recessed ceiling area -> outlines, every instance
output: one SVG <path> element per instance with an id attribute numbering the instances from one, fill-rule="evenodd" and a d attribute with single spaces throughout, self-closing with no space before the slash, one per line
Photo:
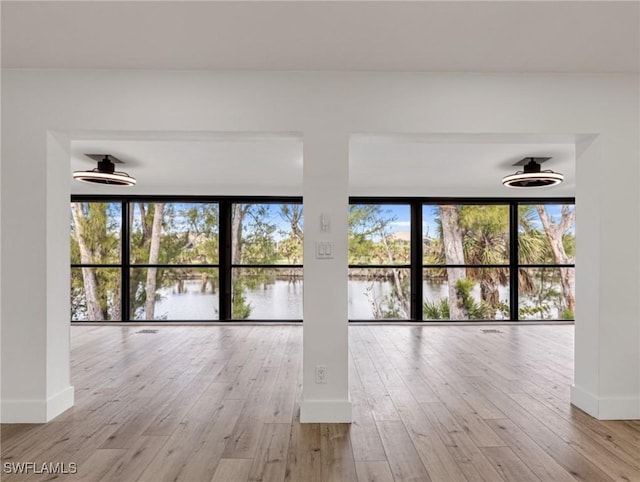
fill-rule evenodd
<path id="1" fill-rule="evenodd" d="M 628 73 L 637 72 L 640 61 L 638 2 L 630 1 L 493 1 L 186 1 L 21 1 L 2 1 L 2 67 L 11 68 L 127 69 L 206 69 L 477 72 Z"/>
<path id="2" fill-rule="evenodd" d="M 351 195 L 362 196 L 384 195 L 398 196 L 453 197 L 518 197 L 535 196 L 546 197 L 575 196 L 575 139 L 571 136 L 475 135 L 467 136 L 419 135 L 381 136 L 359 135 L 353 137 L 350 143 L 349 182 Z M 501 182 L 503 176 L 514 173 L 523 167 L 512 165 L 525 157 L 551 157 L 541 168 L 563 173 L 566 180 L 558 186 L 536 189 L 515 189 L 504 187 Z"/>
<path id="3" fill-rule="evenodd" d="M 575 138 L 571 136 L 482 135 L 363 135 L 352 135 L 349 150 L 349 195 L 360 196 L 492 197 L 534 196 L 551 197 L 575 195 Z M 149 136 L 139 139 L 119 138 L 98 139 L 84 138 L 71 141 L 70 181 L 72 194 L 235 195 L 278 196 L 303 194 L 303 143 L 302 136 L 273 134 L 205 134 L 197 136 Z M 512 165 L 526 157 L 551 157 L 542 167 L 564 174 L 566 182 L 551 188 L 514 190 L 502 186 L 501 178 L 523 168 Z M 71 171 L 92 169 L 96 163 L 85 154 L 110 154 L 125 162 L 116 166 L 116 170 L 126 172 L 137 179 L 136 187 L 119 187 L 88 184 L 71 181 Z"/>
<path id="4" fill-rule="evenodd" d="M 124 162 L 116 165 L 116 170 L 126 172 L 138 180 L 136 186 L 128 187 L 104 186 L 71 181 L 71 194 L 78 194 L 239 195 L 302 195 L 302 140 L 294 135 L 216 135 L 197 138 L 161 138 L 137 140 L 127 139 L 84 139 L 71 141 L 71 171 L 93 169 L 97 163 L 84 154 L 110 154 Z"/>

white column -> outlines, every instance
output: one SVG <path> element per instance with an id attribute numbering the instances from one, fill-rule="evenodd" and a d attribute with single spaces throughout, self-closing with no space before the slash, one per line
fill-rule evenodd
<path id="1" fill-rule="evenodd" d="M 348 216 L 348 138 L 347 134 L 304 133 L 304 184 L 303 191 L 304 213 L 304 285 L 303 398 L 301 402 L 301 422 L 351 422 L 351 404 L 349 394 L 348 357 L 348 267 L 347 248 Z M 331 251 L 327 258 L 318 258 L 317 246 L 319 242 L 331 244 L 323 244 L 323 250 L 330 246 Z M 316 373 L 319 366 L 324 372 L 324 383 L 316 383 Z"/>
<path id="2" fill-rule="evenodd" d="M 1 423 L 42 423 L 50 420 L 73 405 L 73 389 L 70 385 L 69 366 L 69 157 L 67 149 L 54 136 L 42 134 L 28 139 L 8 135 L 3 131 L 4 142 L 2 148 L 2 281 L 2 347 L 1 360 L 2 380 Z"/>
<path id="3" fill-rule="evenodd" d="M 601 136 L 578 143 L 576 169 L 576 309 L 575 334 L 575 379 L 571 394 L 572 403 L 598 419 L 639 419 L 640 415 L 640 261 L 638 253 L 640 237 L 638 148 L 637 140 L 633 146 L 611 136 Z"/>

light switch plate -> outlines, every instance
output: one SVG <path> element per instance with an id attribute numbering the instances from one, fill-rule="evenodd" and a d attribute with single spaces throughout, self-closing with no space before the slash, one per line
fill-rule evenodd
<path id="1" fill-rule="evenodd" d="M 316 259 L 333 259 L 333 245 L 332 241 L 316 241 Z"/>

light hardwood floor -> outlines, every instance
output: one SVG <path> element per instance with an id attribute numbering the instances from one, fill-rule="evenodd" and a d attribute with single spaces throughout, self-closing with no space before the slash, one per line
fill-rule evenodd
<path id="1" fill-rule="evenodd" d="M 76 406 L 46 425 L 2 425 L 2 463 L 23 462 L 77 464 L 77 474 L 57 476 L 58 480 L 156 481 L 288 481 L 292 482 L 333 481 L 547 481 L 640 481 L 640 421 L 599 422 L 569 404 L 569 389 L 572 379 L 573 326 L 386 326 L 350 326 L 352 424 L 300 424 L 298 403 L 301 395 L 301 326 L 188 326 L 144 327 L 158 331 L 146 334 L 141 327 L 72 327 L 72 382 L 76 390 Z M 57 477 L 41 475 L 22 476 L 2 474 L 2 480 L 51 480 Z"/>

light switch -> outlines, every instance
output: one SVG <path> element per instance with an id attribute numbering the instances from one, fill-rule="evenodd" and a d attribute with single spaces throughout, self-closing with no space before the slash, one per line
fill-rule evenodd
<path id="1" fill-rule="evenodd" d="M 324 232 L 329 232 L 330 230 L 330 219 L 328 215 L 323 213 L 322 213 L 320 217 L 320 230 Z"/>
<path id="2" fill-rule="evenodd" d="M 333 258 L 333 243 L 330 241 L 316 241 L 316 259 L 329 259 Z"/>
<path id="3" fill-rule="evenodd" d="M 332 245 L 332 243 L 330 242 L 326 242 L 325 245 L 325 257 L 330 258 L 333 256 Z"/>

